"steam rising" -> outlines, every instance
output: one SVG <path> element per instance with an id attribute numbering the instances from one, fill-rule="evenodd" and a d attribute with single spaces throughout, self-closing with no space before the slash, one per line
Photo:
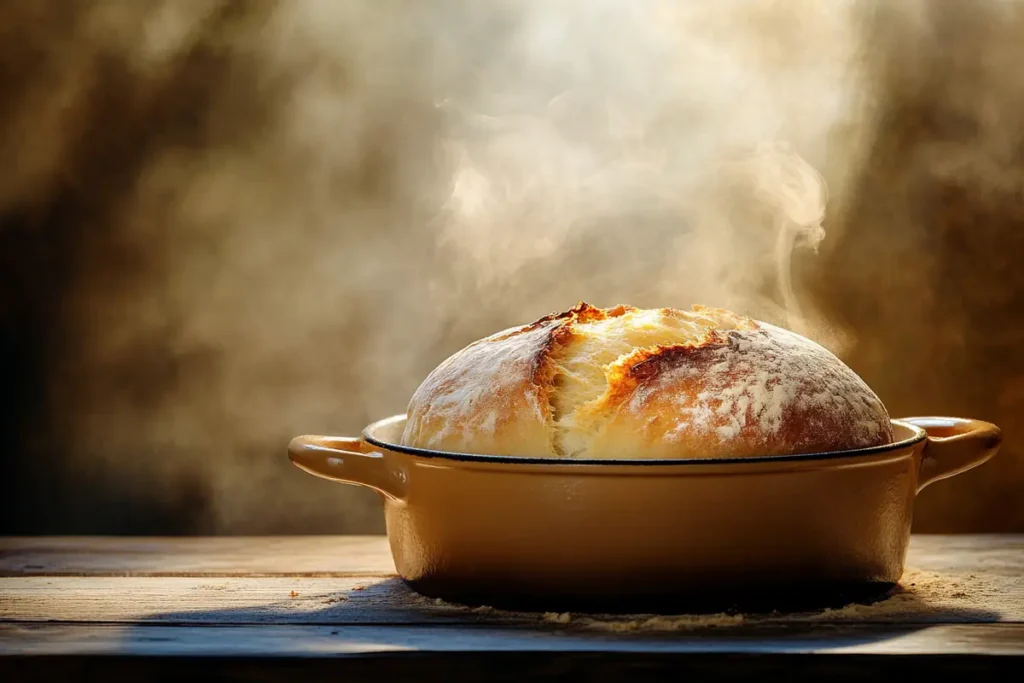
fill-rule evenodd
<path id="1" fill-rule="evenodd" d="M 774 255 L 778 286 L 785 312 L 785 323 L 791 329 L 799 333 L 812 335 L 793 288 L 791 267 L 793 251 L 799 243 L 816 252 L 825 235 L 823 224 L 827 198 L 827 186 L 817 171 L 797 155 L 788 150 L 785 145 L 765 145 L 760 145 L 748 160 L 735 164 L 734 170 L 752 186 L 754 198 L 764 203 L 772 219 L 772 226 L 776 233 Z"/>
<path id="2" fill-rule="evenodd" d="M 132 106 L 144 112 L 179 67 L 197 87 L 166 105 L 195 111 L 197 138 L 151 145 L 108 215 L 117 248 L 137 255 L 138 269 L 106 268 L 103 240 L 72 264 L 76 285 L 65 312 L 76 341 L 62 357 L 53 394 L 70 455 L 85 472 L 99 469 L 173 500 L 172 489 L 184 480 L 200 488 L 197 531 L 380 529 L 372 494 L 310 481 L 288 468 L 282 450 L 289 437 L 301 433 L 355 433 L 373 419 L 404 411 L 409 395 L 432 367 L 471 340 L 585 300 L 597 305 L 720 306 L 796 329 L 840 351 L 853 341 L 830 328 L 802 298 L 792 270 L 825 239 L 826 176 L 833 200 L 844 202 L 846 182 L 857 173 L 871 125 L 865 115 L 855 2 L 530 2 L 343 3 L 294 0 L 238 10 L 212 0 L 206 3 L 163 3 L 148 11 L 97 5 L 66 45 L 83 78 L 103 79 L 102 59 L 117 54 L 131 83 Z M 58 140 L 32 152 L 36 172 L 24 194 L 45 194 L 69 134 L 60 118 L 37 121 L 34 138 Z M 80 109 L 90 101 L 87 88 L 61 90 Z M 36 103 L 59 97 L 40 89 Z"/>

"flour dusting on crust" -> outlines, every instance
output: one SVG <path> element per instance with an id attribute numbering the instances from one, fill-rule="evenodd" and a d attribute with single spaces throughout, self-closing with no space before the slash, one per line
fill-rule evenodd
<path id="1" fill-rule="evenodd" d="M 534 448 L 530 455 L 549 455 L 547 428 L 550 418 L 545 412 L 547 401 L 543 394 L 546 387 L 533 381 L 537 374 L 553 329 L 559 326 L 558 321 L 544 321 L 537 324 L 505 330 L 471 344 L 439 365 L 420 386 L 412 398 L 403 443 L 424 448 L 486 454 L 511 454 L 502 449 L 497 437 L 501 428 L 508 425 L 527 426 L 525 439 L 539 430 L 545 433 L 533 436 Z"/>
<path id="2" fill-rule="evenodd" d="M 710 345 L 677 356 L 665 364 L 666 368 L 636 389 L 625 409 L 639 416 L 650 410 L 652 402 L 667 397 L 677 405 L 676 423 L 664 433 L 667 440 L 677 440 L 685 435 L 703 434 L 721 443 L 745 435 L 768 444 L 786 432 L 791 446 L 802 447 L 825 443 L 838 426 L 849 436 L 845 441 L 846 448 L 871 446 L 891 438 L 891 426 L 881 402 L 860 378 L 824 348 L 798 334 L 761 322 L 758 330 L 730 332 L 723 343 Z M 795 415 L 800 421 L 796 443 L 792 437 Z M 699 385 L 697 393 L 689 389 Z"/>

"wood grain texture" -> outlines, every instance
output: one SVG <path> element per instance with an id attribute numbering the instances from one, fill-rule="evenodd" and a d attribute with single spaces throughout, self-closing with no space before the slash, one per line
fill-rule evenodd
<path id="1" fill-rule="evenodd" d="M 58 625 L 0 625 L 0 681 L 120 680 L 344 681 L 548 681 L 581 680 L 590 681 L 769 680 L 776 677 L 789 681 L 904 681 L 943 676 L 987 680 L 1020 672 L 1024 625 L 937 626 L 925 628 L 840 627 L 826 631 L 789 629 L 711 636 L 706 634 L 616 638 L 525 630 L 460 627 L 206 627 Z"/>
<path id="2" fill-rule="evenodd" d="M 386 626 L 223 626 L 214 631 L 202 626 L 28 624 L 0 624 L 0 655 L 61 655 L 100 654 L 115 651 L 128 655 L 259 656 L 337 656 L 392 652 L 602 652 L 757 654 L 780 652 L 791 654 L 895 654 L 938 655 L 979 654 L 1005 656 L 1024 654 L 1024 624 L 948 625 L 883 627 L 876 625 L 835 625 L 826 629 L 801 625 L 691 633 L 614 635 L 594 632 L 456 625 Z"/>
<path id="3" fill-rule="evenodd" d="M 35 621 L 197 624 L 415 624 L 444 623 L 541 624 L 544 620 L 563 621 L 575 627 L 609 631 L 670 631 L 712 626 L 723 628 L 738 625 L 789 623 L 900 623 L 907 624 L 1024 622 L 1024 583 L 1017 577 L 956 578 L 955 588 L 947 574 L 931 581 L 942 588 L 939 592 L 922 583 L 879 602 L 787 614 L 747 614 L 736 618 L 720 615 L 559 615 L 494 610 L 486 606 L 461 606 L 433 601 L 415 594 L 397 579 L 386 577 L 346 578 L 271 577 L 9 577 L 0 579 L 0 621 Z"/>
<path id="4" fill-rule="evenodd" d="M 180 576 L 376 576 L 393 574 L 395 570 L 386 538 L 381 536 L 292 536 L 288 537 L 216 537 L 192 538 L 114 537 L 0 537 L 0 576 L 45 575 Z"/>
<path id="5" fill-rule="evenodd" d="M 104 576 L 378 576 L 394 574 L 395 570 L 386 538 L 382 536 L 296 536 L 292 537 L 218 537 L 196 538 L 110 537 L 0 537 L 0 576 L 81 575 Z M 980 569 L 1024 572 L 1024 535 L 914 535 L 912 539 L 907 565 L 964 574 Z"/>

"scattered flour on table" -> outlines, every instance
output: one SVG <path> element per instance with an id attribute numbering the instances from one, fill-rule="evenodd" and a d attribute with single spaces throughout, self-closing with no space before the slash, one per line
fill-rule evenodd
<path id="1" fill-rule="evenodd" d="M 675 631 L 702 628 L 727 627 L 741 625 L 747 621 L 747 617 L 742 614 L 734 614 L 718 613 L 713 614 L 658 616 L 641 616 L 637 618 L 623 620 L 618 618 L 609 619 L 589 617 L 582 617 L 574 621 L 583 628 L 615 632 L 622 632 L 643 630 L 650 631 Z"/>
<path id="2" fill-rule="evenodd" d="M 908 568 L 898 586 L 888 595 L 873 603 L 854 603 L 842 607 L 803 612 L 780 613 L 732 614 L 727 613 L 664 615 L 643 614 L 625 615 L 575 614 L 567 612 L 528 613 L 499 610 L 488 606 L 471 607 L 453 604 L 437 599 L 428 603 L 448 609 L 489 615 L 496 618 L 537 620 L 549 624 L 604 632 L 661 631 L 675 631 L 709 628 L 724 628 L 747 625 L 791 623 L 909 621 L 922 622 L 942 622 L 1008 618 L 1004 610 L 1007 598 L 1005 580 L 971 574 L 945 574 Z"/>
<path id="3" fill-rule="evenodd" d="M 542 615 L 542 620 L 546 622 L 562 624 L 567 624 L 571 622 L 572 618 L 571 614 L 567 612 L 562 613 L 554 612 L 547 612 Z"/>

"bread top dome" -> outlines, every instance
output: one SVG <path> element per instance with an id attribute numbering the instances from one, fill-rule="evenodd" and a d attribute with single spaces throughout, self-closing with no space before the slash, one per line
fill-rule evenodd
<path id="1" fill-rule="evenodd" d="M 427 376 L 410 400 L 403 445 L 451 452 L 528 457 L 556 457 L 590 459 L 711 458 L 782 455 L 852 449 L 891 443 L 892 425 L 884 405 L 860 377 L 828 350 L 798 334 L 721 309 L 694 306 L 690 312 L 674 309 L 639 309 L 629 306 L 599 309 L 582 302 L 572 309 L 478 340 L 449 357 Z"/>

